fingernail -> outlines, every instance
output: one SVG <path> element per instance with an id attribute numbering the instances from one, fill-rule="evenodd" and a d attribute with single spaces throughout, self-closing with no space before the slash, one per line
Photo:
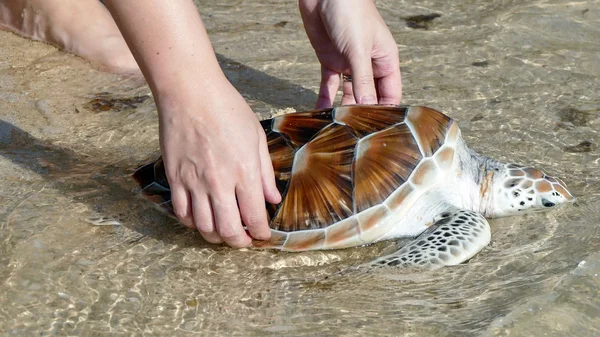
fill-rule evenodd
<path id="1" fill-rule="evenodd" d="M 377 104 L 377 101 L 375 97 L 371 95 L 369 95 L 361 97 L 359 104 Z"/>

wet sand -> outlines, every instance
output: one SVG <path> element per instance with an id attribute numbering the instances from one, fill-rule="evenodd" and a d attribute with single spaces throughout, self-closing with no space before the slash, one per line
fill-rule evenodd
<path id="1" fill-rule="evenodd" d="M 547 213 L 491 220 L 492 244 L 466 264 L 433 272 L 408 273 L 392 269 L 322 278 L 373 258 L 396 243 L 390 242 L 344 250 L 293 254 L 270 251 L 236 250 L 205 243 L 198 234 L 163 216 L 135 194 L 136 188 L 129 175 L 137 165 L 158 155 L 157 112 L 147 87 L 137 80 L 99 72 L 84 61 L 42 43 L 25 40 L 10 33 L 0 32 L 0 211 L 0 331 L 5 335 L 140 336 L 144 335 L 277 336 L 401 335 L 412 336 L 599 336 L 600 210 L 600 151 L 600 6 L 595 2 L 541 1 L 414 2 L 389 0 L 376 2 L 400 47 L 405 103 L 429 105 L 457 119 L 467 142 L 478 151 L 498 159 L 538 166 L 563 179 L 578 198 L 576 205 Z M 315 104 L 320 68 L 303 30 L 295 1 L 255 1 L 197 1 L 224 71 L 262 119 L 284 109 L 308 110 Z M 89 221 L 102 216 L 118 219 L 120 225 L 96 226 Z"/>

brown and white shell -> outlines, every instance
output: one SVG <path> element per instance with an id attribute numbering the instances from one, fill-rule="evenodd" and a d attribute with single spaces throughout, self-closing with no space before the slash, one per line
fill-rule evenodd
<path id="1" fill-rule="evenodd" d="M 284 199 L 279 205 L 266 204 L 272 235 L 269 241 L 253 241 L 255 247 L 280 249 L 293 251 L 340 248 L 360 245 L 376 241 L 388 233 L 391 227 L 400 225 L 399 221 L 421 195 L 438 182 L 451 167 L 455 156 L 456 144 L 460 134 L 457 124 L 449 117 L 433 109 L 416 106 L 363 106 L 356 105 L 304 112 L 293 113 L 261 121 L 267 137 L 277 185 Z M 142 195 L 172 215 L 173 211 L 169 187 L 161 158 L 154 162 L 143 166 L 133 174 L 142 187 Z"/>

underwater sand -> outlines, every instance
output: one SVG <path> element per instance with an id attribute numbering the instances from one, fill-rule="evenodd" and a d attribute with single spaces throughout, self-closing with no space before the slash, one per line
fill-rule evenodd
<path id="1" fill-rule="evenodd" d="M 0 267 L 0 333 L 4 336 L 63 335 L 94 336 L 509 336 L 600 336 L 600 57 L 600 5 L 598 1 L 381 1 L 376 1 L 400 48 L 405 104 L 424 104 L 441 110 L 458 120 L 465 139 L 475 150 L 498 159 L 536 166 L 563 179 L 578 198 L 575 204 L 552 212 L 491 220 L 492 243 L 467 264 L 435 271 L 408 273 L 393 268 L 323 278 L 344 269 L 371 260 L 395 242 L 343 250 L 299 253 L 231 249 L 205 243 L 198 234 L 163 216 L 135 194 L 136 186 L 128 176 L 136 166 L 158 155 L 157 112 L 147 87 L 138 81 L 96 71 L 84 61 L 47 45 L 0 31 Z M 262 119 L 282 109 L 308 110 L 315 104 L 320 68 L 303 30 L 295 1 L 237 1 L 197 1 L 225 72 Z M 120 225 L 94 226 L 88 219 L 104 216 L 117 219 Z"/>

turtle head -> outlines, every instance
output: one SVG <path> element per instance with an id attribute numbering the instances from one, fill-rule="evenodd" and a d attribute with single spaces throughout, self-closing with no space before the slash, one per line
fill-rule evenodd
<path id="1" fill-rule="evenodd" d="M 576 200 L 567 189 L 566 184 L 559 179 L 548 175 L 538 169 L 527 167 L 523 167 L 513 164 L 506 164 L 497 171 L 495 175 L 493 185 L 493 206 L 491 212 L 491 216 L 506 216 L 532 212 L 543 211 L 553 209 L 561 205 L 574 202 Z"/>

